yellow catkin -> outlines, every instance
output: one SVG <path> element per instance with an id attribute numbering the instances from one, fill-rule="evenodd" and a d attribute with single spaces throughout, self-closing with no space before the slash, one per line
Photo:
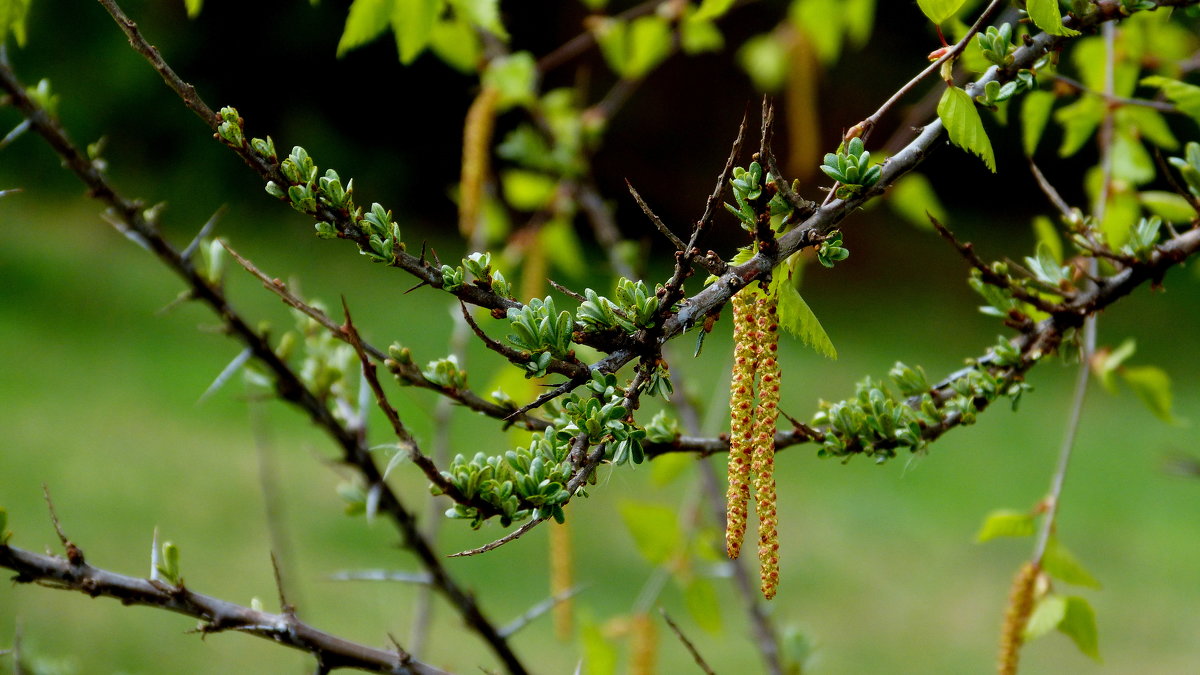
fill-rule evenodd
<path id="1" fill-rule="evenodd" d="M 747 291 L 734 296 L 731 301 L 734 326 L 734 359 L 730 389 L 730 407 L 731 415 L 727 502 L 726 546 L 729 557 L 735 559 L 739 557 L 745 533 L 750 492 L 749 483 L 751 465 L 750 442 L 753 437 L 754 391 L 753 387 L 757 348 L 754 338 L 757 327 L 753 299 Z"/>
<path id="2" fill-rule="evenodd" d="M 776 299 L 765 295 L 757 300 L 755 309 L 758 320 L 757 342 L 759 349 L 757 368 L 759 402 L 754 416 L 756 433 L 753 443 L 751 470 L 754 476 L 756 513 L 759 521 L 759 551 L 761 590 L 767 600 L 775 596 L 779 579 L 779 550 L 776 485 L 774 475 L 775 434 L 780 394 L 780 369 L 777 358 L 779 334 Z"/>
<path id="3" fill-rule="evenodd" d="M 569 526 L 570 520 L 561 524 L 552 524 L 550 531 L 550 588 L 552 596 L 556 597 L 569 591 L 572 585 L 572 546 Z M 560 641 L 568 641 L 572 635 L 573 604 L 571 598 L 558 601 L 554 606 L 552 616 L 555 634 Z"/>
<path id="4" fill-rule="evenodd" d="M 633 675 L 654 675 L 657 655 L 657 635 L 654 623 L 648 614 L 643 612 L 633 615 L 631 622 L 631 651 L 629 672 Z"/>
<path id="5" fill-rule="evenodd" d="M 464 123 L 463 146 L 459 201 L 459 228 L 462 235 L 469 239 L 477 224 L 481 207 L 484 184 L 488 173 L 490 148 L 494 125 L 496 107 L 500 91 L 494 87 L 485 87 L 475 99 L 469 108 Z"/>
<path id="6" fill-rule="evenodd" d="M 1040 570 L 1038 566 L 1031 562 L 1026 562 L 1015 577 L 1011 588 L 1000 639 L 1000 648 L 997 665 L 997 670 L 1000 675 L 1016 675 L 1020 648 L 1023 642 L 1023 634 L 1033 609 L 1036 584 Z"/>

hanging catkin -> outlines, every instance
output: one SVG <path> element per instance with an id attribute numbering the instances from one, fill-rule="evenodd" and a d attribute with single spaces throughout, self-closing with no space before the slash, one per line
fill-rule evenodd
<path id="1" fill-rule="evenodd" d="M 759 522 L 759 551 L 761 590 L 767 600 L 775 595 L 779 579 L 778 525 L 776 507 L 776 486 L 774 476 L 775 435 L 780 393 L 780 370 L 777 358 L 779 336 L 776 299 L 768 295 L 762 295 L 757 299 L 756 312 L 758 323 L 758 360 L 756 370 L 759 401 L 754 417 L 755 434 L 750 468 L 754 477 L 756 511 Z"/>
<path id="2" fill-rule="evenodd" d="M 753 439 L 754 391 L 755 365 L 757 358 L 757 348 L 754 338 L 757 328 L 755 304 L 750 292 L 736 294 L 732 299 L 735 350 L 730 392 L 731 423 L 728 470 L 726 547 L 730 559 L 739 558 L 746 528 L 750 492 L 749 483 L 751 464 L 751 443 Z"/>
<path id="3" fill-rule="evenodd" d="M 1016 675 L 1019 658 L 1019 651 L 1023 641 L 1023 634 L 1033 609 L 1036 584 L 1040 568 L 1032 562 L 1026 562 L 1015 577 L 1010 592 L 1009 600 L 1002 629 L 997 669 L 1000 675 Z"/>

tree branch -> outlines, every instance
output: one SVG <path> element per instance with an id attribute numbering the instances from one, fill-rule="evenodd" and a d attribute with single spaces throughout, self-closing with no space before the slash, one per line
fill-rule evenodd
<path id="1" fill-rule="evenodd" d="M 389 651 L 352 642 L 319 630 L 299 620 L 292 613 L 271 614 L 195 592 L 182 586 L 172 587 L 94 567 L 81 561 L 77 564 L 56 556 L 42 555 L 0 544 L 0 566 L 17 572 L 14 583 L 33 583 L 52 588 L 77 591 L 92 597 L 111 597 L 126 605 L 140 605 L 153 607 L 200 619 L 203 623 L 198 630 L 202 634 L 235 631 L 265 639 L 312 654 L 325 669 L 351 668 L 371 672 L 419 675 L 446 675 L 445 671 L 415 660 L 401 651 Z"/>

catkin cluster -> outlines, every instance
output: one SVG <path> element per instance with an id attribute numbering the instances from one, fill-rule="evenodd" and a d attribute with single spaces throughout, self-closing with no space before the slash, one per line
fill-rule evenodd
<path id="1" fill-rule="evenodd" d="M 774 443 L 780 391 L 780 370 L 777 358 L 779 332 L 775 299 L 768 295 L 744 292 L 732 297 L 735 351 L 730 394 L 731 423 L 728 474 L 726 545 L 729 557 L 739 557 L 746 528 L 751 484 L 753 480 L 756 513 L 759 521 L 759 556 L 762 593 L 768 600 L 775 595 L 778 582 L 778 541 L 774 468 Z"/>

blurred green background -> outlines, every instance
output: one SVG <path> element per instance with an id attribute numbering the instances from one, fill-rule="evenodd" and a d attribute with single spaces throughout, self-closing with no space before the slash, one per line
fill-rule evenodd
<path id="1" fill-rule="evenodd" d="M 188 587 L 234 601 L 275 606 L 261 460 L 278 485 L 290 594 L 304 620 L 344 637 L 378 645 L 409 638 L 415 591 L 406 585 L 331 582 L 328 575 L 350 569 L 414 569 L 388 524 L 346 517 L 336 488 L 346 477 L 327 442 L 303 417 L 279 404 L 250 401 L 237 378 L 203 404 L 196 401 L 239 348 L 206 328 L 217 323 L 203 308 L 187 305 L 159 314 L 182 288 L 154 259 L 112 231 L 39 139 L 26 135 L 0 153 L 0 188 L 23 188 L 0 201 L 0 423 L 6 432 L 0 463 L 0 504 L 9 510 L 14 546 L 58 550 L 41 496 L 48 485 L 66 530 L 96 566 L 146 576 L 153 529 L 180 546 Z M 1035 388 L 1015 415 L 1003 404 L 935 444 L 927 456 L 882 465 L 817 460 L 811 447 L 792 448 L 778 456 L 783 582 L 770 610 L 779 627 L 798 630 L 814 645 L 813 673 L 965 673 L 991 670 L 1007 589 L 1031 542 L 971 543 L 982 517 L 993 508 L 1030 509 L 1045 492 L 1060 440 L 1074 368 L 1048 362 L 1030 375 Z M 335 62 L 333 55 L 346 3 L 214 3 L 189 23 L 180 3 L 130 2 L 125 8 L 211 105 L 237 104 L 252 134 L 272 133 L 281 149 L 302 142 L 322 164 L 354 178 L 361 199 L 393 207 L 410 242 L 424 237 L 447 258 L 458 256 L 451 199 L 471 82 L 428 57 L 403 70 L 388 39 Z M 411 279 L 367 262 L 343 244 L 314 239 L 309 221 L 265 199 L 256 178 L 209 136 L 136 55 L 98 5 L 35 0 L 28 47 L 9 54 L 26 83 L 52 78 L 66 126 L 81 144 L 106 135 L 110 177 L 127 196 L 169 203 L 163 228 L 181 246 L 222 203 L 231 206 L 218 231 L 271 276 L 300 279 L 304 293 L 333 305 L 344 294 L 367 338 L 380 345 L 398 339 L 424 361 L 444 355 L 452 308 L 436 291 L 403 294 Z M 1023 673 L 1192 672 L 1200 655 L 1200 482 L 1166 472 L 1168 458 L 1197 450 L 1194 426 L 1164 426 L 1127 391 L 1114 397 L 1097 389 L 1090 393 L 1059 519 L 1062 539 L 1105 585 L 1101 591 L 1082 590 L 1098 611 L 1102 665 L 1083 657 L 1062 635 L 1026 647 Z M 819 398 L 842 399 L 865 374 L 881 378 L 896 360 L 922 365 L 936 379 L 982 351 L 1003 329 L 976 311 L 962 264 L 940 240 L 876 207 L 845 224 L 851 258 L 834 270 L 810 269 L 803 290 L 841 354 L 825 361 L 792 339 L 783 345 L 785 412 L 807 419 Z M 671 224 L 696 219 L 753 90 L 729 59 L 727 53 L 668 61 L 615 118 L 595 169 L 627 237 L 648 239 L 647 226 L 618 187 L 627 176 Z M 25 654 L 44 673 L 307 672 L 308 661 L 264 641 L 235 635 L 195 636 L 189 619 L 69 593 L 0 584 L 0 649 L 20 630 Z M 578 614 L 601 624 L 629 612 L 655 570 L 640 557 L 617 512 L 632 500 L 687 511 L 696 501 L 696 469 L 687 461 L 674 481 L 661 485 L 653 466 L 601 471 L 601 485 L 568 510 L 577 563 Z M 1044 207 L 1023 173 L 1011 134 L 995 129 L 1001 174 L 993 178 L 964 153 L 940 151 L 931 177 L 956 226 L 987 257 L 1022 256 L 1032 243 L 1027 218 Z M 1199 363 L 1191 358 L 1200 324 L 1196 275 L 1175 269 L 1159 294 L 1142 289 L 1100 317 L 1101 344 L 1138 337 L 1136 362 L 1163 365 L 1173 374 L 1177 417 L 1200 421 Z M 844 59 L 819 85 L 825 147 L 920 66 L 933 38 L 909 3 L 883 3 L 867 60 Z M 497 623 L 504 624 L 547 596 L 547 528 L 482 557 L 447 561 Z M 669 583 L 659 599 L 720 673 L 758 669 L 738 596 L 718 577 L 723 630 L 708 635 L 690 618 L 678 589 Z M 680 339 L 673 369 L 701 406 L 707 434 L 725 426 L 729 338 L 719 326 L 696 361 Z M 578 32 L 582 9 L 557 2 L 511 8 L 514 37 L 542 53 Z M 426 660 L 462 673 L 493 662 L 489 654 L 439 601 Z M 572 672 L 579 659 L 578 644 L 558 642 L 544 617 L 519 634 L 514 645 L 536 673 Z M 229 293 L 244 315 L 290 327 L 288 312 L 246 275 L 232 271 Z M 508 440 L 488 421 L 456 409 L 451 442 L 455 452 L 501 452 Z M 434 397 L 426 392 L 392 388 L 394 400 L 419 440 L 430 443 Z M 760 3 L 729 17 L 728 44 L 771 26 L 784 3 Z M 500 533 L 447 522 L 438 544 L 447 553 L 487 542 Z M 687 672 L 691 660 L 660 623 L 661 672 Z M 427 509 L 425 482 L 405 466 L 392 479 L 410 507 Z M 474 386 L 483 389 L 502 365 L 474 344 L 467 361 Z M 1050 177 L 1078 204 L 1077 162 L 1053 163 Z M 720 577 L 727 571 L 713 560 L 696 571 Z M 20 121 L 11 110 L 0 110 L 5 126 Z M 372 437 L 388 442 L 378 420 Z"/>

